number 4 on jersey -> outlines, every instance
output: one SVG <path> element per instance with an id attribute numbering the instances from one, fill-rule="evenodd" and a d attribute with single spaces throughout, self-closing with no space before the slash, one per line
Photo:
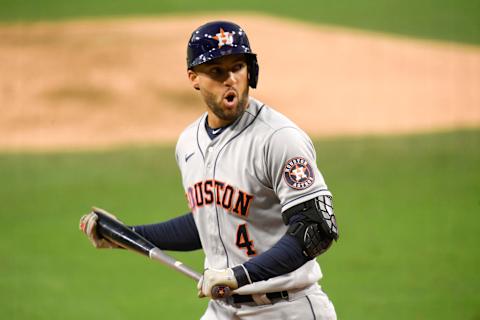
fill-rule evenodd
<path id="1" fill-rule="evenodd" d="M 253 240 L 250 240 L 248 233 L 246 224 L 242 224 L 238 226 L 236 238 L 236 246 L 242 249 L 246 249 L 246 254 L 249 256 L 255 255 L 257 253 L 254 249 Z"/>

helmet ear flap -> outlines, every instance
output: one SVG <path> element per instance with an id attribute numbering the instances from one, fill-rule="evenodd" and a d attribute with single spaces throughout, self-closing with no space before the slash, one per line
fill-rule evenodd
<path id="1" fill-rule="evenodd" d="M 259 72 L 259 67 L 256 55 L 252 54 L 248 56 L 248 64 L 249 82 L 249 86 L 254 89 L 257 87 Z"/>

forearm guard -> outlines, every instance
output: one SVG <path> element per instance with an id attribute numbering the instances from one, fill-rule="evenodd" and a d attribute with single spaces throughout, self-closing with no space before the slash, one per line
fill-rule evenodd
<path id="1" fill-rule="evenodd" d="M 338 239 L 338 230 L 335 217 L 333 210 L 332 198 L 329 196 L 319 196 L 288 209 L 282 215 L 284 223 L 290 225 L 286 233 L 295 237 L 301 245 L 305 256 L 312 259 L 325 252 L 331 245 L 333 241 Z"/>

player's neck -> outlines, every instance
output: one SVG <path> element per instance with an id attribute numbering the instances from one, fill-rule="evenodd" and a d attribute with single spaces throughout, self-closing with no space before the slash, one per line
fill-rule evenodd
<path id="1" fill-rule="evenodd" d="M 211 128 L 208 123 L 208 115 L 207 118 L 205 122 L 205 128 L 207 133 L 211 140 L 213 140 L 222 134 L 225 129 L 227 129 L 229 125 L 224 126 L 215 128 Z"/>

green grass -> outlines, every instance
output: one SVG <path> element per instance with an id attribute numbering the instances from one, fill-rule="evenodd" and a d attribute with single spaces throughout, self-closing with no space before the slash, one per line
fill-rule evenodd
<path id="1" fill-rule="evenodd" d="M 385 138 L 376 138 L 321 142 L 317 150 L 326 170 L 325 174 L 335 195 L 335 205 L 343 235 L 334 251 L 325 256 L 326 287 L 336 302 L 340 319 L 478 319 L 480 315 L 480 297 L 477 293 L 480 288 L 480 278 L 477 271 L 480 264 L 479 244 L 480 210 L 480 131 L 464 131 L 446 134 Z"/>
<path id="2" fill-rule="evenodd" d="M 0 21 L 27 21 L 92 17 L 144 15 L 154 15 L 174 13 L 211 13 L 217 11 L 227 12 L 240 11 L 254 11 L 294 18 L 319 23 L 324 23 L 405 35 L 410 36 L 480 44 L 480 0 L 419 0 L 415 1 L 385 0 L 353 1 L 339 0 L 335 1 L 329 0 L 307 0 L 298 2 L 270 0 L 259 1 L 249 0 L 229 2 L 216 0 L 199 2 L 191 0 L 183 1 L 165 0 L 161 1 L 145 0 L 141 1 L 121 0 L 106 0 L 100 1 L 88 0 L 71 2 L 55 0 L 36 1 L 32 0 L 15 1 L 9 0 L 0 0 Z"/>
<path id="3" fill-rule="evenodd" d="M 480 278 L 478 274 L 480 233 L 480 130 L 436 134 L 386 137 L 348 138 L 320 140 L 316 143 L 318 162 L 335 197 L 335 206 L 341 232 L 340 241 L 320 259 L 325 276 L 321 283 L 334 302 L 340 319 L 480 319 Z M 0 154 L 0 222 L 3 228 L 0 239 L 0 308 L 4 319 L 139 319 L 155 317 L 163 319 L 196 319 L 202 314 L 206 301 L 196 298 L 195 284 L 190 280 L 139 255 L 119 250 L 94 250 L 78 230 L 77 221 L 93 204 L 116 212 L 127 224 L 159 221 L 187 211 L 186 204 L 171 147 L 150 147 L 86 153 L 21 154 Z M 202 252 L 176 255 L 199 270 L 202 268 Z"/>

